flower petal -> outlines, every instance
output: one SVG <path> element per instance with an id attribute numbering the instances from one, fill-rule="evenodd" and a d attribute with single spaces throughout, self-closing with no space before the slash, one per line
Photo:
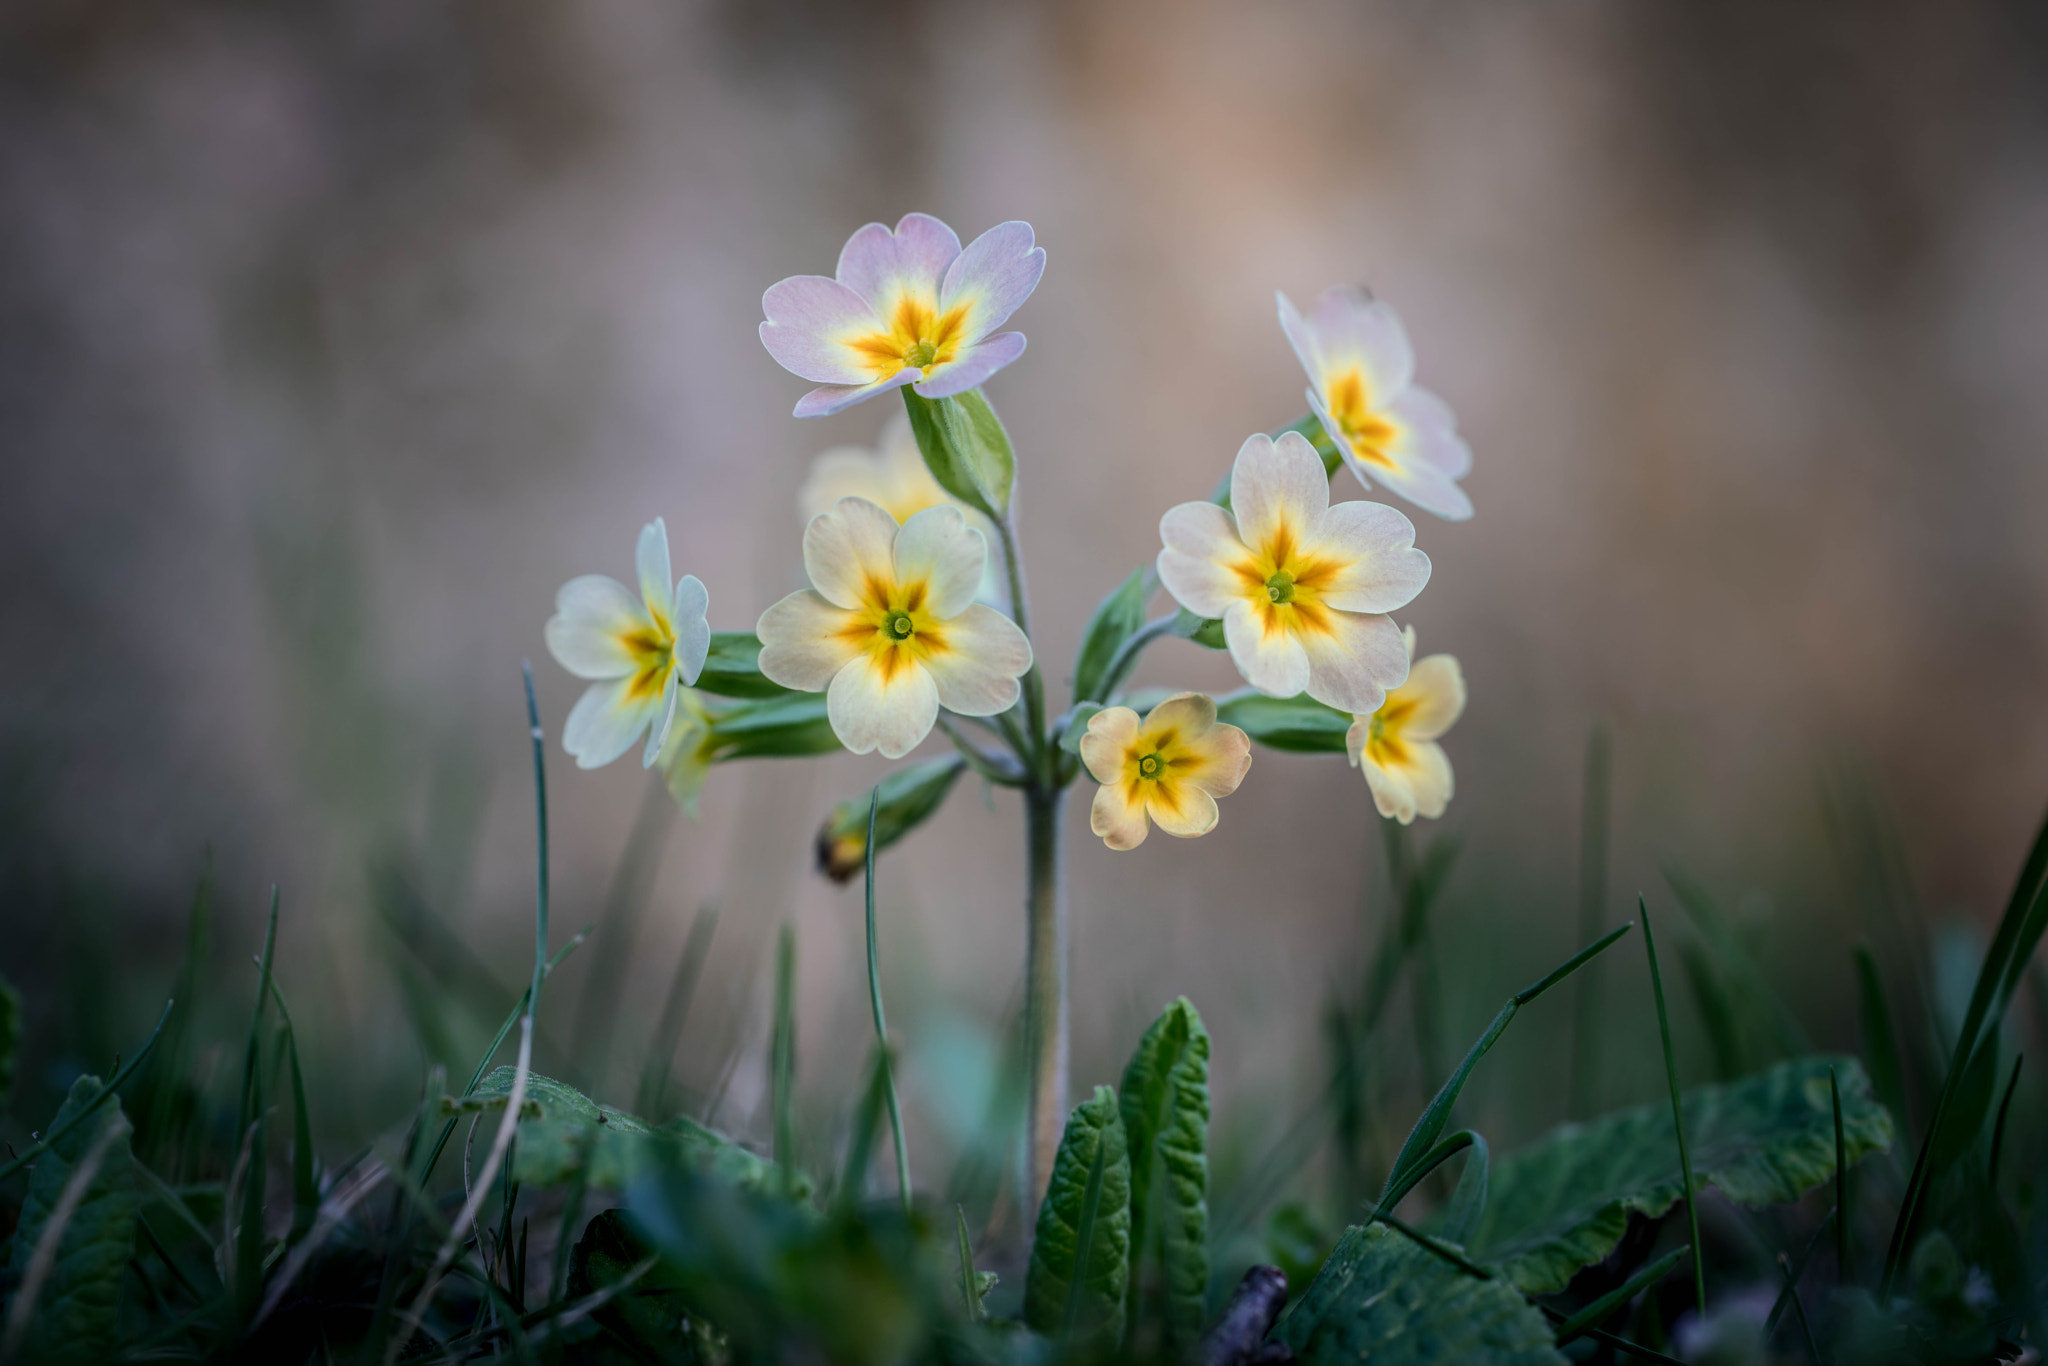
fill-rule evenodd
<path id="1" fill-rule="evenodd" d="M 1312 388 L 1320 390 L 1321 361 L 1314 334 L 1308 323 L 1285 293 L 1276 291 L 1276 302 L 1280 325 L 1291 347 L 1310 379 Z"/>
<path id="2" fill-rule="evenodd" d="M 870 303 L 877 315 L 887 318 L 896 304 L 906 293 L 930 305 L 936 305 L 947 269 L 962 252 L 957 234 L 942 221 L 922 213 L 905 214 L 893 232 L 880 222 L 867 224 L 853 234 L 842 249 L 836 269 L 837 279 Z"/>
<path id="3" fill-rule="evenodd" d="M 1396 462 L 1391 465 L 1377 463 L 1367 466 L 1347 449 L 1344 453 L 1345 462 L 1362 483 L 1370 487 L 1373 483 L 1448 521 L 1469 520 L 1474 510 L 1468 494 L 1449 476 L 1414 449 L 1404 444 L 1389 452 Z"/>
<path id="4" fill-rule="evenodd" d="M 1382 406 L 1409 387 L 1414 374 L 1414 355 L 1404 327 L 1391 306 L 1374 298 L 1360 286 L 1335 286 L 1320 293 L 1309 319 L 1319 355 L 1328 368 L 1337 368 L 1355 356 L 1364 366 L 1376 406 Z"/>
<path id="5" fill-rule="evenodd" d="M 1285 630 L 1267 631 L 1257 610 L 1248 601 L 1240 600 L 1231 603 L 1222 618 L 1229 652 L 1241 673 L 1252 686 L 1273 697 L 1293 697 L 1309 686 L 1310 664 L 1301 642 Z"/>
<path id="6" fill-rule="evenodd" d="M 670 667 L 664 674 L 660 698 L 650 713 L 650 723 L 647 742 L 643 755 L 643 769 L 653 768 L 675 720 L 678 694 L 678 681 L 675 669 Z"/>
<path id="7" fill-rule="evenodd" d="M 1193 783 L 1215 797 L 1227 796 L 1238 788 L 1251 762 L 1249 736 L 1238 727 L 1216 723 L 1217 708 L 1212 698 L 1196 693 L 1182 693 L 1160 702 L 1145 718 L 1143 737 L 1153 739 L 1173 730 L 1177 753 L 1171 775 L 1176 782 Z"/>
<path id="8" fill-rule="evenodd" d="M 585 575 L 569 581 L 557 592 L 556 613 L 546 624 L 543 635 L 551 654 L 572 675 L 587 679 L 610 679 L 632 674 L 639 666 L 623 637 L 648 627 L 644 607 L 624 585 L 605 575 Z"/>
<path id="9" fill-rule="evenodd" d="M 1128 851 L 1141 845 L 1150 831 L 1143 800 L 1135 800 L 1134 784 L 1115 781 L 1106 783 L 1099 788 L 1090 808 L 1090 828 L 1111 850 Z"/>
<path id="10" fill-rule="evenodd" d="M 935 723 L 939 703 L 931 675 L 923 667 L 883 664 L 888 655 L 862 654 L 849 662 L 832 678 L 828 692 L 828 717 L 835 733 L 849 751 L 861 755 L 877 750 L 890 760 L 905 756 L 923 740 Z"/>
<path id="11" fill-rule="evenodd" d="M 1411 667 L 1407 681 L 1399 690 L 1403 700 L 1413 698 L 1413 706 L 1402 726 L 1402 737 L 1412 742 L 1433 741 L 1449 730 L 1460 717 L 1467 701 L 1466 686 L 1458 660 L 1449 654 L 1436 654 L 1415 662 Z"/>
<path id="12" fill-rule="evenodd" d="M 1322 630 L 1305 632 L 1299 639 L 1308 663 L 1308 679 L 1304 689 L 1312 698 L 1351 714 L 1369 714 L 1383 706 L 1387 689 L 1401 685 L 1408 673 L 1408 658 L 1399 629 L 1384 615 L 1337 612 L 1325 613 Z"/>
<path id="13" fill-rule="evenodd" d="M 1453 772 L 1446 753 L 1440 745 L 1431 740 L 1409 745 L 1411 764 L 1405 775 L 1412 794 L 1417 814 L 1432 819 L 1441 818 L 1454 794 Z"/>
<path id="14" fill-rule="evenodd" d="M 1321 459 L 1307 439 L 1296 432 L 1286 432 L 1277 442 L 1261 432 L 1247 439 L 1236 456 L 1231 479 L 1231 502 L 1239 540 L 1255 549 L 1266 547 L 1279 537 L 1289 537 L 1296 545 L 1329 505 L 1328 476 Z"/>
<path id="15" fill-rule="evenodd" d="M 1138 714 L 1129 707 L 1107 707 L 1091 717 L 1079 744 L 1081 758 L 1090 775 L 1099 783 L 1112 784 L 1122 781 L 1126 759 L 1141 730 Z"/>
<path id="16" fill-rule="evenodd" d="M 833 415 L 876 396 L 916 382 L 922 377 L 922 371 L 914 367 L 905 367 L 887 378 L 868 383 L 852 385 L 825 384 L 808 392 L 793 409 L 793 416 L 800 418 L 815 418 Z"/>
<path id="17" fill-rule="evenodd" d="M 695 685 L 708 656 L 711 632 L 708 622 L 708 589 L 695 575 L 684 575 L 675 585 L 672 600 L 672 623 L 675 634 L 673 656 L 685 684 Z"/>
<path id="18" fill-rule="evenodd" d="M 1376 808 L 1381 816 L 1398 820 L 1403 825 L 1411 824 L 1416 815 L 1416 797 L 1406 773 L 1384 768 L 1368 760 L 1361 764 L 1362 771 L 1373 796 Z"/>
<path id="19" fill-rule="evenodd" d="M 657 517 L 641 529 L 636 546 L 636 568 L 641 596 L 649 615 L 658 622 L 667 618 L 671 608 L 671 566 L 668 540 L 664 520 Z"/>
<path id="20" fill-rule="evenodd" d="M 1215 797 L 1198 785 L 1157 782 L 1148 785 L 1146 796 L 1146 812 L 1164 833 L 1181 838 L 1195 838 L 1207 833 L 1218 823 L 1219 813 Z"/>
<path id="21" fill-rule="evenodd" d="M 970 243 L 948 267 L 940 290 L 939 311 L 943 315 L 964 304 L 968 311 L 962 329 L 970 345 L 992 334 L 1026 301 L 1039 283 L 1045 264 L 1045 252 L 1034 245 L 1034 231 L 1028 223 L 1014 220 L 994 226 Z"/>
<path id="22" fill-rule="evenodd" d="M 807 574 L 818 594 L 837 607 L 852 609 L 878 601 L 894 581 L 893 546 L 899 527 L 886 511 L 863 498 L 842 498 L 831 511 L 811 520 L 803 536 L 803 556 Z"/>
<path id="23" fill-rule="evenodd" d="M 1397 610 L 1412 601 L 1428 583 L 1433 565 L 1426 554 L 1413 546 L 1415 529 L 1408 517 L 1383 503 L 1350 500 L 1331 507 L 1317 519 L 1304 539 L 1306 547 L 1319 559 L 1344 566 L 1326 583 L 1318 583 L 1317 596 L 1331 608 L 1349 612 L 1383 613 Z"/>
<path id="24" fill-rule="evenodd" d="M 807 275 L 782 279 L 763 293 L 762 306 L 766 320 L 759 325 L 760 339 L 771 356 L 786 369 L 812 382 L 847 385 L 865 385 L 874 378 L 874 369 L 846 344 L 846 339 L 885 331 L 880 318 L 862 295 L 841 282 L 823 276 Z"/>
<path id="25" fill-rule="evenodd" d="M 1465 478 L 1473 466 L 1470 447 L 1458 433 L 1455 416 L 1448 404 L 1433 392 L 1412 386 L 1387 405 L 1388 414 L 1397 421 L 1422 457 L 1453 480 Z"/>
<path id="26" fill-rule="evenodd" d="M 1228 566 L 1247 557 L 1230 513 L 1212 503 L 1184 503 L 1168 510 L 1160 521 L 1160 534 L 1165 546 L 1156 562 L 1162 583 L 1181 606 L 1205 618 L 1221 617 L 1232 602 L 1241 600 L 1241 585 Z"/>
<path id="27" fill-rule="evenodd" d="M 612 762 L 627 751 L 653 719 L 659 698 L 635 695 L 633 677 L 596 683 L 585 691 L 564 721 L 562 745 L 582 769 L 596 769 Z"/>
<path id="28" fill-rule="evenodd" d="M 941 704 L 957 714 L 969 716 L 993 716 L 1014 706 L 1019 694 L 1018 679 L 1030 669 L 1033 655 L 1028 638 L 1010 619 L 986 605 L 974 603 L 943 624 L 944 649 L 931 652 L 922 663 L 931 676 Z"/>
<path id="29" fill-rule="evenodd" d="M 956 395 L 979 386 L 998 371 L 1020 357 L 1026 348 L 1026 337 L 1018 331 L 996 334 L 966 348 L 948 362 L 933 367 L 928 378 L 916 384 L 914 389 L 920 396 L 934 399 Z"/>
<path id="30" fill-rule="evenodd" d="M 910 517 L 895 536 L 893 558 L 895 581 L 906 588 L 921 581 L 926 585 L 925 609 L 943 621 L 963 611 L 974 599 L 982 581 L 988 555 L 987 542 L 980 531 L 969 526 L 961 510 L 949 504 L 926 508 Z"/>
<path id="31" fill-rule="evenodd" d="M 806 590 L 790 594 L 762 613 L 755 630 L 762 644 L 757 667 L 775 684 L 803 691 L 821 691 L 828 686 L 837 672 L 860 652 L 859 631 L 867 624 L 855 613 L 834 606 L 816 593 Z"/>

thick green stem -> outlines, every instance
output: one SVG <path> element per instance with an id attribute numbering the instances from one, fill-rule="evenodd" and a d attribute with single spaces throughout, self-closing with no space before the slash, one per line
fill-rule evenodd
<path id="1" fill-rule="evenodd" d="M 1027 850 L 1027 935 L 1025 1024 L 1028 1065 L 1028 1141 L 1025 1190 L 1027 1226 L 1044 1195 L 1065 1122 L 1069 1058 L 1069 1031 L 1067 977 L 1068 943 L 1067 910 L 1063 893 L 1060 823 L 1064 789 L 1033 786 L 1025 795 Z"/>

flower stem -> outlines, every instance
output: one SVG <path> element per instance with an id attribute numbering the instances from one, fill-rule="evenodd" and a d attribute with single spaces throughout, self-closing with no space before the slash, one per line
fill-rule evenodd
<path id="1" fill-rule="evenodd" d="M 1060 824 L 1064 787 L 1035 785 L 1025 793 L 1027 849 L 1027 943 L 1024 1028 L 1028 1063 L 1028 1139 L 1025 1192 L 1027 1212 L 1035 1212 L 1044 1195 L 1065 1122 L 1069 1053 L 1067 973 L 1068 943 L 1067 909 L 1063 893 Z"/>
<path id="2" fill-rule="evenodd" d="M 1033 664 L 1022 680 L 1026 724 L 1025 735 L 1027 752 L 1018 754 L 1028 770 L 1049 783 L 1052 779 L 1046 757 L 1052 748 L 1046 740 L 1046 712 L 1042 672 L 1036 659 L 1037 649 L 1033 642 Z M 1012 619 L 1028 639 L 1030 635 L 1028 597 L 1021 555 L 1017 546 L 1014 505 L 997 524 L 1005 563 Z"/>

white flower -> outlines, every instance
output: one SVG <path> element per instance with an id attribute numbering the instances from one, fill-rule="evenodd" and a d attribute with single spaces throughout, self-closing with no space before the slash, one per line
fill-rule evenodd
<path id="1" fill-rule="evenodd" d="M 1438 739 L 1459 719 L 1466 702 L 1466 688 L 1457 658 L 1439 653 L 1413 663 L 1406 682 L 1388 694 L 1383 705 L 1371 714 L 1357 716 L 1347 734 L 1347 750 L 1353 765 L 1362 769 L 1380 814 L 1409 825 L 1418 814 L 1431 819 L 1441 817 L 1453 795 L 1453 769 Z M 1404 633 L 1404 647 L 1412 659 L 1415 637 L 1412 627 Z"/>
<path id="2" fill-rule="evenodd" d="M 805 691 L 827 690 L 827 716 L 841 743 L 853 753 L 880 752 L 891 759 L 904 756 L 929 734 L 941 705 L 964 716 L 998 715 L 1016 703 L 1020 678 L 1032 665 L 1031 643 L 1010 619 L 973 600 L 988 555 L 985 541 L 954 506 L 931 506 L 900 525 L 881 506 L 850 496 L 810 522 L 804 536 L 804 562 L 815 591 L 796 591 L 765 611 L 758 624 L 761 673 L 782 686 Z"/>
<path id="3" fill-rule="evenodd" d="M 1330 505 L 1326 469 L 1306 438 L 1289 431 L 1277 443 L 1262 433 L 1246 440 L 1233 465 L 1230 511 L 1210 503 L 1187 503 L 1169 510 L 1160 521 L 1164 547 L 1156 563 L 1161 581 L 1182 607 L 1204 618 L 1221 618 L 1229 651 L 1244 677 L 1259 691 L 1282 698 L 1302 693 L 1342 711 L 1370 714 L 1407 675 L 1407 658 L 1399 631 L 1385 614 L 1409 603 L 1428 582 L 1429 557 L 1413 546 L 1414 525 L 1402 513 L 1382 504 L 1358 501 Z"/>
<path id="4" fill-rule="evenodd" d="M 831 511 L 842 497 L 859 497 L 878 505 L 900 524 L 931 506 L 959 506 L 968 525 L 981 532 L 986 540 L 995 534 L 987 517 L 953 499 L 930 473 L 906 414 L 898 410 L 887 420 L 874 447 L 845 446 L 830 448 L 816 457 L 798 496 L 799 513 L 806 521 Z M 1006 600 L 995 556 L 988 555 L 976 598 L 1001 610 Z"/>
<path id="5" fill-rule="evenodd" d="M 1307 396 L 1312 409 L 1353 472 L 1368 489 L 1376 483 L 1446 520 L 1466 520 L 1474 514 L 1470 498 L 1456 482 L 1470 472 L 1473 457 L 1446 402 L 1413 383 L 1414 355 L 1402 323 L 1393 309 L 1358 287 L 1333 287 L 1320 294 L 1311 313 L 1305 318 L 1284 294 L 1276 295 L 1281 325 L 1310 379 Z"/>
<path id="6" fill-rule="evenodd" d="M 595 681 L 571 710 L 563 729 L 563 746 L 586 770 L 611 763 L 648 732 L 643 766 L 652 766 L 661 750 L 675 708 L 678 684 L 694 684 L 704 665 L 710 644 L 707 589 L 693 574 L 672 582 L 669 548 L 664 522 L 658 517 L 640 532 L 636 555 L 640 596 L 607 575 L 586 575 L 567 582 L 558 593 L 556 614 L 546 623 L 545 638 L 550 652 L 570 674 Z"/>
<path id="7" fill-rule="evenodd" d="M 684 813 L 694 818 L 697 814 L 698 799 L 717 757 L 719 738 L 713 728 L 714 716 L 694 688 L 678 688 L 673 719 L 656 761 L 671 796 Z"/>
<path id="8" fill-rule="evenodd" d="M 1141 721 L 1133 708 L 1118 706 L 1096 712 L 1080 741 L 1081 758 L 1100 786 L 1091 807 L 1090 828 L 1113 850 L 1132 850 L 1145 840 L 1151 822 L 1177 838 L 1195 838 L 1215 828 L 1219 815 L 1216 799 L 1235 792 L 1251 762 L 1249 736 L 1241 729 L 1218 721 L 1215 701 L 1201 694 L 1183 692 L 1161 702 Z"/>

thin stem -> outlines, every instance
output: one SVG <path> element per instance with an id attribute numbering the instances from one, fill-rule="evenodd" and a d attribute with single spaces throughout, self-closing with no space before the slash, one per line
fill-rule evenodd
<path id="1" fill-rule="evenodd" d="M 1062 894 L 1060 820 L 1064 790 L 1035 788 L 1026 792 L 1027 877 L 1026 1042 L 1028 1065 L 1028 1147 L 1024 1193 L 1027 1211 L 1035 1211 L 1044 1194 L 1062 1134 L 1066 1110 L 1069 1057 L 1067 982 L 1068 931 L 1065 899 Z"/>
<path id="2" fill-rule="evenodd" d="M 872 793 L 866 843 L 866 879 L 865 912 L 868 980 L 872 1012 L 879 1049 L 878 1058 L 892 1130 L 900 1197 L 906 1213 L 911 1211 L 911 1188 L 908 1157 L 900 1105 L 888 1051 L 888 1041 L 881 988 L 876 925 L 874 868 L 879 787 Z"/>
<path id="3" fill-rule="evenodd" d="M 983 750 L 970 739 L 951 715 L 942 711 L 937 715 L 937 726 L 951 741 L 970 767 L 979 775 L 1000 786 L 1015 787 L 1022 786 L 1025 780 L 1022 770 L 1003 756 Z"/>
<path id="4" fill-rule="evenodd" d="M 1690 1159 L 1666 1002 L 1646 901 L 1639 894 L 1639 905 L 1648 962 L 1654 993 L 1687 1207 L 1688 1228 L 1693 1257 L 1697 1313 L 1704 1319 L 1706 1311 L 1704 1272 L 1697 1207 L 1697 1188 Z"/>
<path id="5" fill-rule="evenodd" d="M 1034 662 L 1022 681 L 1027 747 L 1020 749 L 1020 756 L 1029 771 L 1041 772 L 1047 747 L 1045 726 L 1046 716 L 1043 675 L 1036 659 L 1034 647 Z M 1021 556 L 1017 547 L 1014 504 L 996 524 L 1002 546 L 1008 583 L 1012 619 L 1028 639 L 1031 635 L 1028 617 L 1028 595 Z"/>
<path id="6" fill-rule="evenodd" d="M 1147 623 L 1125 640 L 1104 670 L 1098 697 L 1083 700 L 1105 701 L 1116 692 L 1146 647 L 1155 640 L 1170 633 L 1178 617 L 1176 612 L 1155 619 Z"/>

